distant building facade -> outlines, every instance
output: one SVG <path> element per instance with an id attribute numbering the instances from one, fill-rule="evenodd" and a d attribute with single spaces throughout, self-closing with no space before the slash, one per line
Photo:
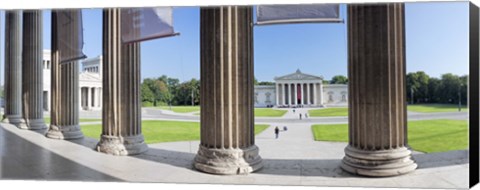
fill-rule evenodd
<path id="1" fill-rule="evenodd" d="M 347 106 L 348 94 L 348 85 L 344 84 L 323 84 L 323 77 L 302 73 L 299 69 L 294 73 L 274 78 L 275 85 L 255 85 L 254 90 L 254 103 L 255 107 L 289 107 L 302 105 L 306 107 L 342 106 Z"/>
<path id="2" fill-rule="evenodd" d="M 90 58 L 80 61 L 79 86 L 80 108 L 83 110 L 100 110 L 102 106 L 102 56 L 98 56 L 96 57 Z M 43 50 L 43 93 L 44 101 L 43 99 L 44 110 L 49 111 L 51 104 L 51 65 L 50 50 Z"/>

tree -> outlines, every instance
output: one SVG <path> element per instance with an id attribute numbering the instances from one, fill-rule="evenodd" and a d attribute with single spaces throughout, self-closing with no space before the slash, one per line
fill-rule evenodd
<path id="1" fill-rule="evenodd" d="M 437 78 L 431 78 L 429 79 L 428 88 L 428 102 L 433 103 L 440 102 L 440 92 L 441 80 Z"/>
<path id="2" fill-rule="evenodd" d="M 348 82 L 348 78 L 345 76 L 341 75 L 337 75 L 331 78 L 333 79 L 330 82 L 330 84 L 347 84 Z"/>
<path id="3" fill-rule="evenodd" d="M 411 102 L 412 98 L 413 98 L 415 102 L 427 102 L 428 98 L 428 93 L 429 89 L 428 85 L 430 77 L 424 72 L 422 71 L 418 71 L 416 72 L 412 72 L 407 74 L 406 78 L 407 86 L 407 101 Z M 413 97 L 412 96 L 412 89 L 413 91 Z"/>
<path id="4" fill-rule="evenodd" d="M 263 82 L 259 82 L 258 85 L 275 85 L 275 83 L 273 82 L 265 81 L 261 81 Z"/>
<path id="5" fill-rule="evenodd" d="M 256 77 L 254 77 L 254 85 L 258 85 L 258 79 L 257 81 Z"/>
<path id="6" fill-rule="evenodd" d="M 450 73 L 446 73 L 448 74 L 443 74 L 441 77 L 440 96 L 441 94 L 440 101 L 443 103 L 454 103 L 458 102 L 458 92 L 461 85 L 461 82 L 459 77 Z"/>
<path id="7" fill-rule="evenodd" d="M 141 86 L 141 98 L 142 102 L 154 102 L 154 95 L 152 91 L 150 89 L 146 83 L 142 83 Z"/>

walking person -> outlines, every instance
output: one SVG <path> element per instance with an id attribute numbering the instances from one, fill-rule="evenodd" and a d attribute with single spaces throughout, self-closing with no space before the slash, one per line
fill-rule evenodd
<path id="1" fill-rule="evenodd" d="M 276 126 L 274 132 L 275 130 L 275 138 L 278 139 L 279 135 L 279 131 L 280 133 L 278 126 Z"/>
<path id="2" fill-rule="evenodd" d="M 308 118 L 308 114 L 306 112 L 305 114 L 305 119 L 307 119 Z"/>
<path id="3" fill-rule="evenodd" d="M 299 119 L 302 120 L 302 115 L 303 114 L 299 113 Z"/>

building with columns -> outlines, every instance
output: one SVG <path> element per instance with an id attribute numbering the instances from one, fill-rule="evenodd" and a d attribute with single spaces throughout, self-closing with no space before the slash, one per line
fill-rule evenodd
<path id="1" fill-rule="evenodd" d="M 288 107 L 302 105 L 307 107 L 342 106 L 347 106 L 348 100 L 348 85 L 344 84 L 323 84 L 323 77 L 309 74 L 303 73 L 298 69 L 296 72 L 282 76 L 274 78 L 275 84 L 273 85 L 256 85 L 254 96 L 255 107 Z"/>
<path id="2" fill-rule="evenodd" d="M 79 105 L 82 110 L 101 110 L 102 105 L 101 101 L 102 101 L 102 56 L 96 56 L 98 57 L 89 58 L 81 61 L 81 72 L 78 73 L 79 81 L 79 96 L 80 100 Z M 51 74 L 52 70 L 51 65 L 51 50 L 43 50 L 43 107 L 45 111 L 50 111 L 51 103 Z"/>
<path id="3" fill-rule="evenodd" d="M 344 150 L 345 156 L 339 165 L 344 170 L 353 174 L 367 176 L 396 176 L 414 171 L 417 167 L 407 143 L 407 122 L 405 83 L 405 16 L 404 3 L 388 3 L 384 4 L 353 4 L 347 6 L 348 52 L 348 92 L 354 98 L 345 98 L 349 107 L 348 144 Z M 201 86 L 200 141 L 198 151 L 192 161 L 194 168 L 205 173 L 234 175 L 254 172 L 262 168 L 264 161 L 261 156 L 261 149 L 255 144 L 254 127 L 254 116 L 253 7 L 249 6 L 200 7 L 200 68 Z M 42 10 L 7 10 L 5 18 L 5 111 L 2 125 L 14 125 L 20 130 L 31 130 L 44 134 L 48 138 L 61 140 L 83 138 L 79 123 L 79 61 L 73 61 L 67 64 L 60 64 L 60 55 L 58 30 L 79 38 L 80 24 L 57 28 L 57 14 L 67 11 L 77 20 L 81 17 L 80 10 L 68 9 L 51 11 L 51 61 L 47 67 L 52 69 L 51 76 L 51 117 L 50 123 L 45 123 L 44 117 L 43 58 L 43 49 Z M 102 40 L 103 64 L 96 70 L 101 71 L 102 87 L 102 129 L 95 150 L 107 154 L 122 156 L 140 154 L 149 150 L 142 132 L 140 90 L 140 71 L 141 59 L 140 42 L 122 44 L 120 32 L 122 11 L 118 8 L 105 8 L 102 17 Z M 324 103 L 330 99 L 327 88 L 323 88 L 320 78 L 305 78 L 306 83 L 292 81 L 279 77 L 270 100 L 289 104 L 310 103 L 316 105 Z M 76 167 L 67 167 L 66 172 L 76 173 Z M 51 160 L 47 157 L 39 156 L 48 164 Z M 69 45 L 78 46 L 79 40 L 75 40 Z M 97 93 L 88 93 L 93 98 Z M 301 76 L 300 70 L 295 74 Z"/>

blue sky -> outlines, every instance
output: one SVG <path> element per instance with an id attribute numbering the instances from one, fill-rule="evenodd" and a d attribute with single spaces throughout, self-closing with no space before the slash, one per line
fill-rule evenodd
<path id="1" fill-rule="evenodd" d="M 255 75 L 259 81 L 272 81 L 274 77 L 294 72 L 299 69 L 306 73 L 323 76 L 328 80 L 335 75 L 347 75 L 347 53 L 346 24 L 329 23 L 327 24 L 302 24 L 259 26 L 254 27 L 254 47 Z M 468 2 L 455 2 L 433 3 L 406 3 L 406 42 L 407 72 L 423 70 L 431 76 L 436 77 L 449 72 L 460 75 L 468 74 Z M 142 42 L 142 78 L 160 76 L 164 74 L 184 81 L 193 78 L 199 78 L 200 63 L 199 36 L 199 7 L 184 7 L 174 9 L 174 29 L 182 34 L 179 36 Z M 101 41 L 102 33 L 102 15 L 100 9 L 84 9 L 83 13 L 84 25 L 84 38 L 85 42 L 84 51 L 88 57 L 94 57 L 101 54 L 102 45 Z M 50 11 L 44 11 L 44 49 L 50 49 Z M 341 5 L 341 17 L 345 18 L 345 5 Z"/>

